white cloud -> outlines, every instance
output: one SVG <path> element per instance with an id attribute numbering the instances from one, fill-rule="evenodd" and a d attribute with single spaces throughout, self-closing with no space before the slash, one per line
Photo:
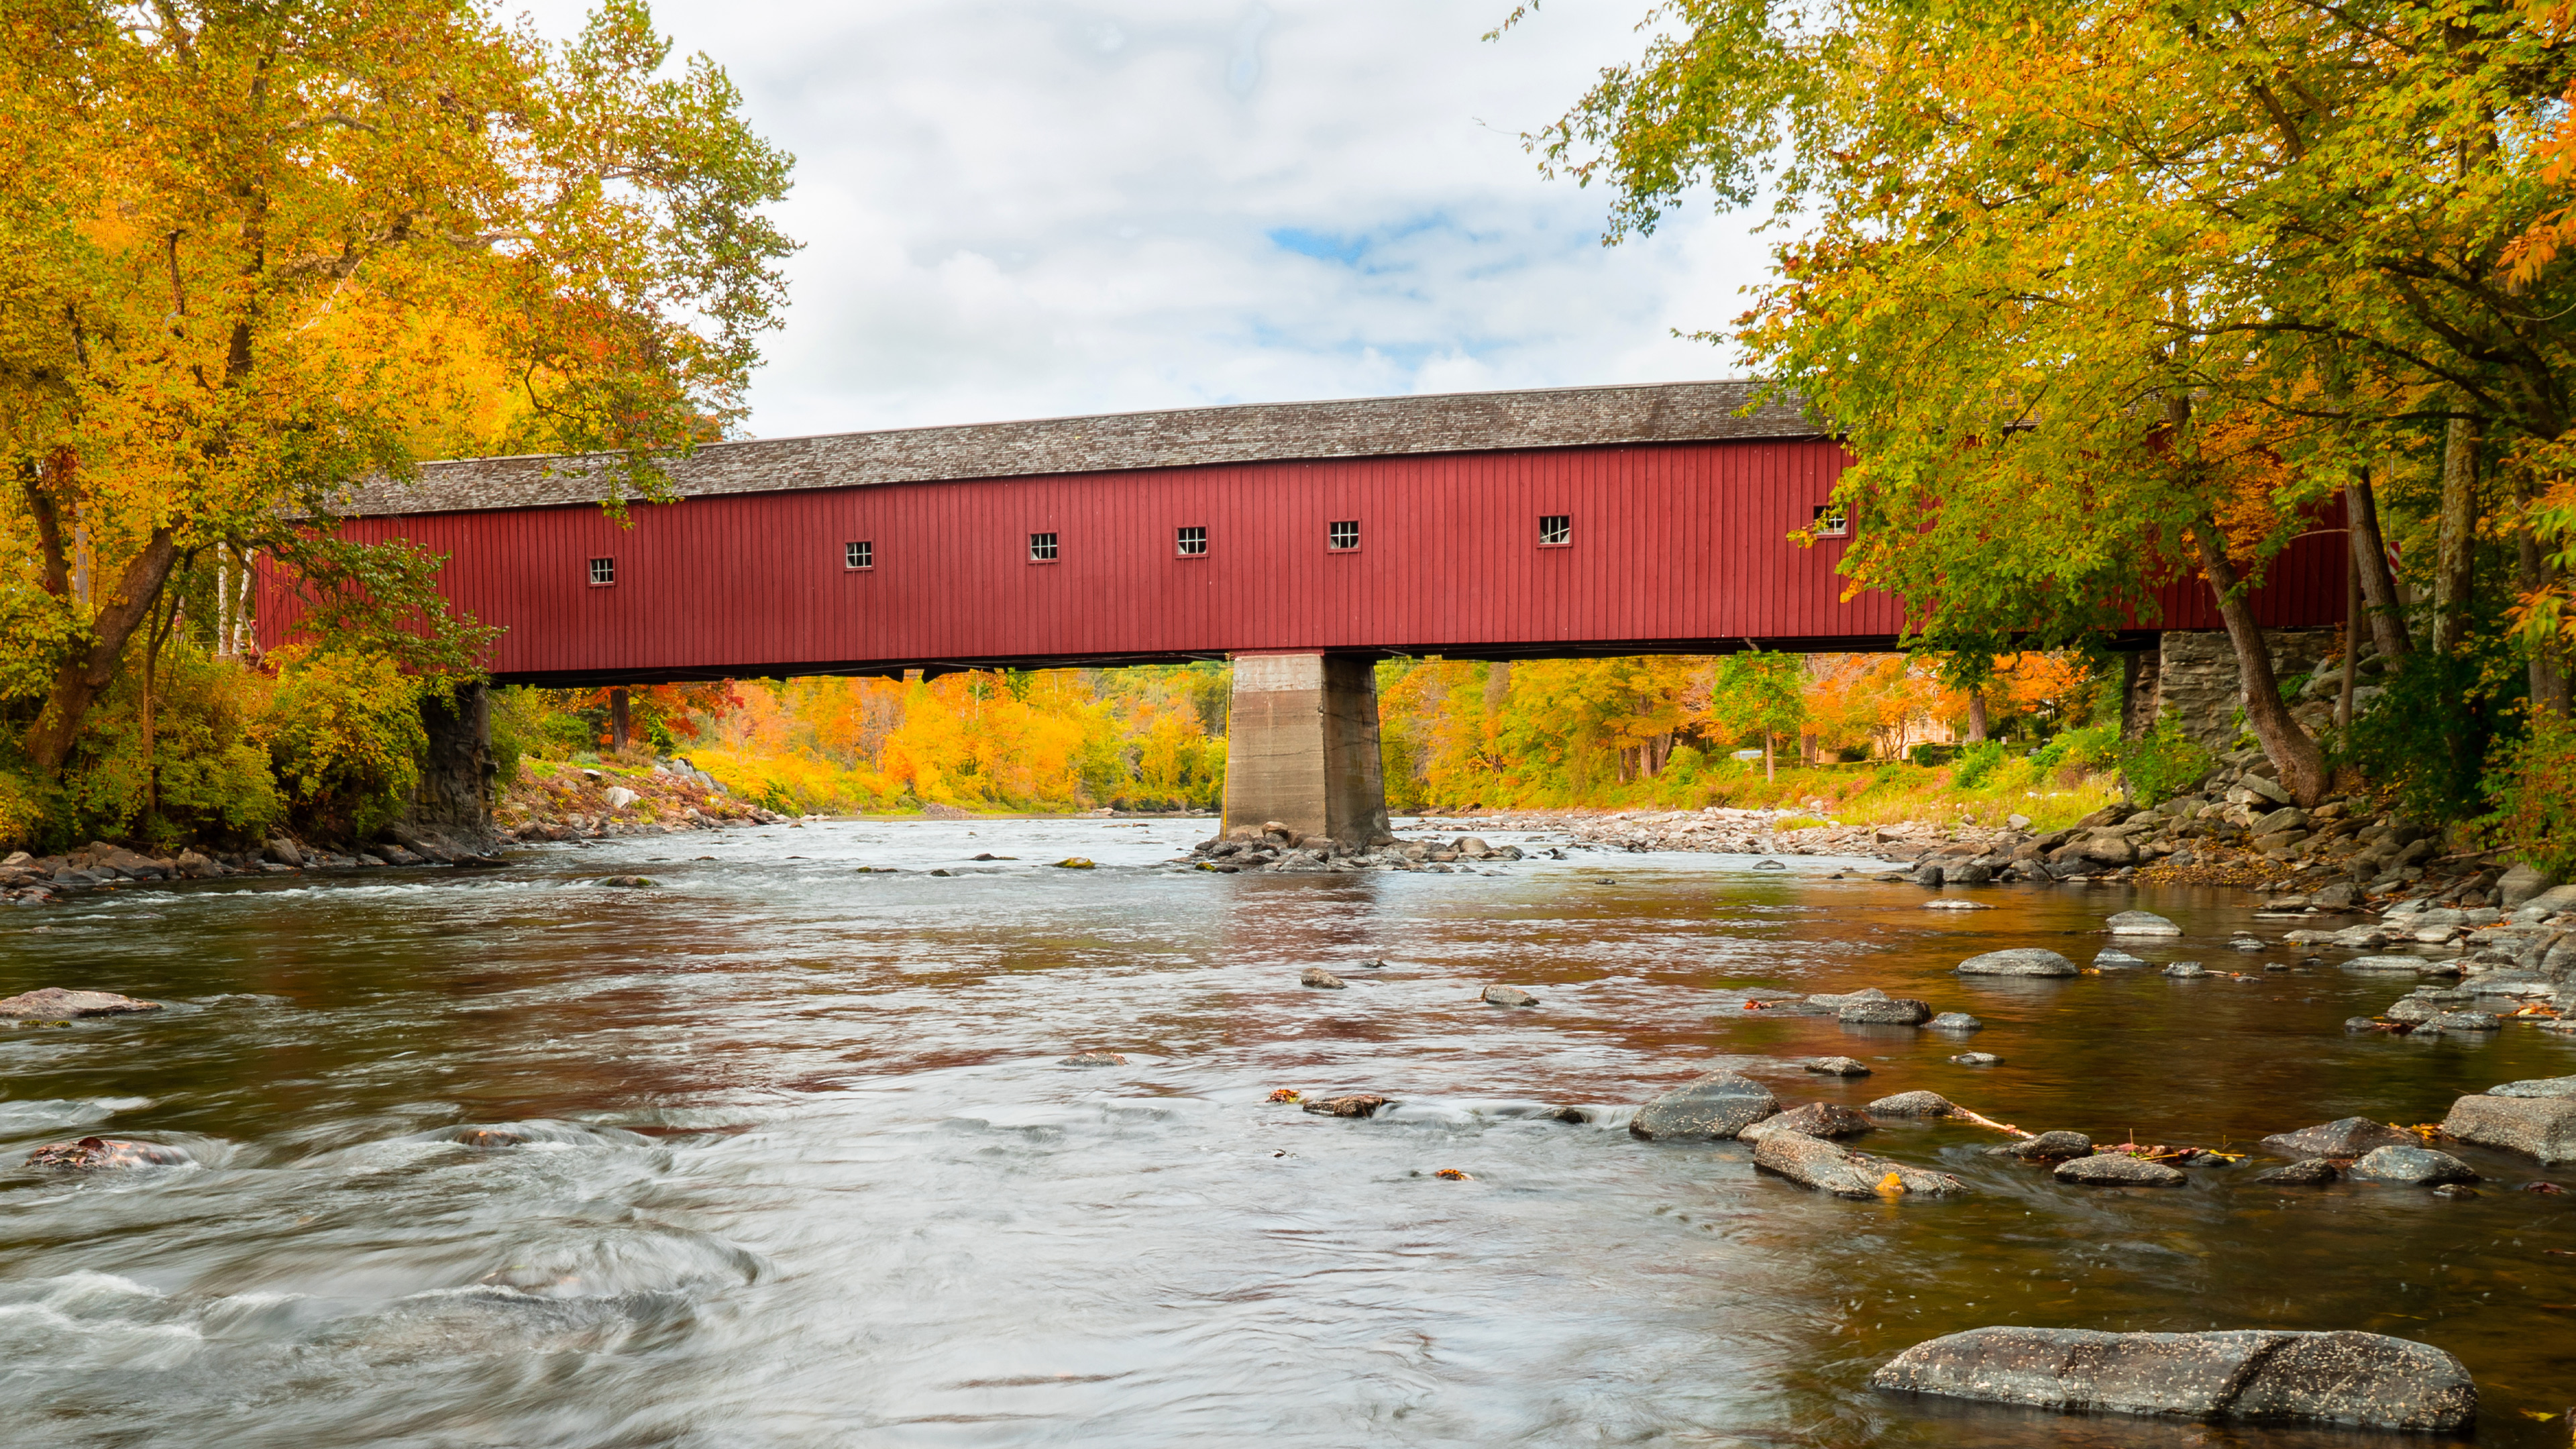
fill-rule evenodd
<path id="1" fill-rule="evenodd" d="M 1603 63 L 1631 54 L 1642 3 L 1549 8 L 1497 43 L 1481 42 L 1508 0 L 1437 0 L 1367 6 L 1304 0 L 1225 6 L 1144 0 L 1066 6 L 1035 0 L 884 0 L 857 6 L 664 0 L 655 17 L 683 51 L 705 50 L 742 86 L 755 127 L 798 155 L 797 190 L 778 218 L 807 247 L 791 263 L 791 308 L 754 389 L 753 433 L 772 435 L 1229 402 L 1722 376 L 1740 370 L 1721 350 L 1670 334 L 1728 324 L 1765 256 L 1746 219 L 1691 211 L 1644 241 L 1601 248 L 1602 195 L 1541 178 L 1517 137 L 1559 115 Z M 554 34 L 577 24 L 578 9 L 549 3 L 535 13 Z"/>

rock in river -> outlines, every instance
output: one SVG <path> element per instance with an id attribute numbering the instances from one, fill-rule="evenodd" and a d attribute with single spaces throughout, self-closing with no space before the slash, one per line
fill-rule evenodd
<path id="1" fill-rule="evenodd" d="M 1866 1200 L 1883 1196 L 1944 1196 L 1966 1192 L 1965 1184 L 1955 1177 L 1848 1150 L 1814 1137 L 1784 1130 L 1766 1134 L 1755 1149 L 1756 1168 L 1775 1173 L 1803 1186 L 1847 1198 Z"/>
<path id="2" fill-rule="evenodd" d="M 1102 1050 L 1089 1050 L 1060 1059 L 1059 1065 L 1078 1067 L 1102 1067 L 1127 1065 L 1127 1059 L 1120 1053 Z"/>
<path id="3" fill-rule="evenodd" d="M 2089 1136 L 2079 1132 L 2059 1130 L 2040 1133 L 2035 1136 L 1987 1149 L 1987 1155 L 2011 1157 L 2026 1161 L 2057 1162 L 2089 1156 L 2093 1150 Z"/>
<path id="4" fill-rule="evenodd" d="M 163 1009 L 162 1004 L 106 992 L 47 987 L 0 999 L 0 1017 L 58 1019 L 151 1012 Z"/>
<path id="5" fill-rule="evenodd" d="M 1390 1100 L 1382 1095 L 1361 1093 L 1336 1097 L 1306 1100 L 1302 1104 L 1303 1111 L 1312 1114 L 1351 1118 L 1366 1118 L 1388 1105 Z"/>
<path id="6" fill-rule="evenodd" d="M 2114 936 L 2181 936 L 2181 928 L 2168 919 L 2154 913 L 2138 910 L 2130 910 L 2111 915 L 2105 922 L 2105 929 Z"/>
<path id="7" fill-rule="evenodd" d="M 2419 1146 L 2383 1146 L 2366 1153 L 2347 1170 L 2347 1175 L 2354 1179 L 2420 1185 L 2476 1182 L 2479 1176 L 2467 1164 L 2446 1153 Z"/>
<path id="8" fill-rule="evenodd" d="M 1517 987 L 1496 984 L 1484 987 L 1480 999 L 1489 1004 L 1511 1007 L 1531 1007 L 1539 1004 L 1539 997 Z"/>
<path id="9" fill-rule="evenodd" d="M 2131 969 L 2144 967 L 2148 964 L 2144 959 L 2118 949 L 2106 947 L 2097 954 L 2092 963 L 2097 970 L 2108 969 Z"/>
<path id="10" fill-rule="evenodd" d="M 2084 1413 L 2118 1413 L 2215 1420 L 2324 1423 L 2431 1432 L 2461 1431 L 2476 1422 L 2476 1386 L 2457 1357 L 2426 1344 L 2369 1333 L 2250 1330 L 2173 1334 L 1991 1326 L 1916 1344 L 1872 1375 L 1873 1388 Z"/>
<path id="11" fill-rule="evenodd" d="M 1739 1131 L 1739 1140 L 1755 1141 L 1775 1131 L 1787 1131 L 1822 1139 L 1833 1139 L 1860 1135 L 1875 1130 L 1877 1124 L 1861 1111 L 1838 1104 L 1814 1102 L 1749 1125 Z"/>
<path id="12" fill-rule="evenodd" d="M 1300 978 L 1301 986 L 1320 989 L 1346 989 L 1346 983 L 1331 972 L 1321 967 L 1309 967 L 1302 972 Z"/>
<path id="13" fill-rule="evenodd" d="M 1837 1020 L 1843 1023 L 1910 1026 L 1921 1024 L 1933 1015 L 1929 1004 L 1918 999 L 1904 998 L 1891 998 L 1877 1001 L 1854 1001 L 1840 1007 L 1836 1013 Z"/>
<path id="14" fill-rule="evenodd" d="M 1996 1054 L 1984 1052 L 1967 1052 L 1954 1055 L 1948 1059 L 1952 1064 L 1975 1067 L 1983 1067 L 2001 1065 L 2004 1059 Z"/>
<path id="15" fill-rule="evenodd" d="M 192 1161 L 186 1152 L 178 1148 L 129 1140 L 87 1137 L 76 1142 L 51 1144 L 35 1149 L 26 1160 L 28 1166 L 77 1171 L 90 1171 L 153 1166 L 177 1166 Z"/>
<path id="16" fill-rule="evenodd" d="M 1938 1031 L 1961 1032 L 1971 1032 L 1981 1030 L 1983 1024 L 1979 1019 L 1968 1013 L 1952 1011 L 1940 1013 L 1925 1024 L 1929 1029 Z"/>
<path id="17" fill-rule="evenodd" d="M 2055 952 L 2040 948 L 2011 948 L 1980 954 L 1960 963 L 1956 969 L 1959 974 L 2034 977 L 2071 977 L 2081 973 L 2074 962 Z"/>
<path id="18" fill-rule="evenodd" d="M 2459 1140 L 2523 1154 L 2545 1163 L 2576 1161 L 2576 1098 L 2474 1095 L 2458 1098 L 2442 1125 L 2443 1134 Z"/>
<path id="19" fill-rule="evenodd" d="M 2308 1186 L 2329 1184 L 2339 1179 L 2340 1174 L 2333 1161 L 2322 1157 L 2308 1159 L 2260 1173 L 2251 1179 L 2253 1183 L 2285 1186 Z"/>
<path id="20" fill-rule="evenodd" d="M 1956 1109 L 1948 1100 L 1931 1091 L 1912 1091 L 1878 1099 L 1868 1104 L 1867 1110 L 1874 1116 L 1942 1117 L 1953 1115 Z"/>
<path id="21" fill-rule="evenodd" d="M 2086 1185 L 2120 1185 L 2175 1186 L 2184 1184 L 2188 1177 L 2178 1169 L 2126 1153 L 2112 1152 L 2066 1160 L 2054 1169 L 2054 1176 L 2061 1181 Z"/>
<path id="22" fill-rule="evenodd" d="M 1657 1097 L 1641 1108 L 1629 1124 L 1631 1133 L 1641 1138 L 1663 1141 L 1703 1141 L 1731 1139 L 1746 1126 L 1779 1113 L 1775 1095 L 1759 1083 L 1731 1071 L 1712 1072 Z"/>
<path id="23" fill-rule="evenodd" d="M 2381 1146 L 2421 1145 L 2414 1134 L 2357 1116 L 2263 1138 L 2260 1145 L 2283 1156 L 2295 1158 L 2353 1158 Z"/>
<path id="24" fill-rule="evenodd" d="M 2576 1097 L 2576 1076 L 2523 1080 L 2499 1085 L 2488 1089 L 2488 1095 L 2512 1098 Z"/>
<path id="25" fill-rule="evenodd" d="M 1863 1077 L 1871 1074 L 1871 1068 L 1856 1059 L 1845 1056 L 1828 1056 L 1809 1059 L 1802 1064 L 1805 1070 L 1814 1073 L 1843 1077 Z"/>

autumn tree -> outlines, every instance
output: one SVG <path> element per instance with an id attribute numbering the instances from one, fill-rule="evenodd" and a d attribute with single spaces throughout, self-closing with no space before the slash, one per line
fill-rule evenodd
<path id="1" fill-rule="evenodd" d="M 1727 206 L 1773 200 L 1795 235 L 1736 336 L 1781 388 L 1848 435 L 1858 459 L 1840 485 L 1857 533 L 1843 565 L 1856 582 L 1901 593 L 1921 644 L 1975 657 L 2076 643 L 2123 622 L 2172 576 L 2204 580 L 2235 646 L 2250 727 L 2300 800 L 2324 789 L 2323 753 L 2287 713 L 2244 594 L 2322 499 L 2342 491 L 2360 521 L 2353 555 L 2371 599 L 2394 598 L 2370 523 L 2369 479 L 2395 456 L 2434 449 L 2448 461 L 2436 623 L 2451 640 L 2469 611 L 2459 563 L 2483 527 L 2476 486 L 2509 447 L 2564 438 L 2576 421 L 2565 380 L 2576 287 L 2554 258 L 2509 271 L 2506 252 L 2549 204 L 2540 158 L 2576 55 L 2519 5 L 2135 3 L 1775 6 L 1764 0 L 1678 0 L 1653 12 L 1654 38 L 1638 63 L 1616 66 L 1539 145 L 1553 166 L 1613 188 L 1612 237 L 1649 230 L 1694 185 Z"/>
<path id="2" fill-rule="evenodd" d="M 31 704 L 23 750 L 42 775 L 61 769 L 92 706 L 134 660 L 136 639 L 173 615 L 188 570 L 264 552 L 298 573 L 382 648 L 406 638 L 416 667 L 471 673 L 476 640 L 437 605 L 429 559 L 393 560 L 332 542 L 327 524 L 349 484 L 373 476 L 403 478 L 423 451 L 600 450 L 622 457 L 624 487 L 650 495 L 661 485 L 652 459 L 719 435 L 738 418 L 759 332 L 775 323 L 788 244 L 758 210 L 785 194 L 789 160 L 746 129 L 733 85 L 702 56 L 673 73 L 641 0 L 608 0 L 567 46 L 503 27 L 484 0 L 167 0 L 145 8 L 84 0 L 14 0 L 0 16 L 0 466 L 9 473 L 0 524 L 16 562 L 0 580 L 0 692 Z"/>

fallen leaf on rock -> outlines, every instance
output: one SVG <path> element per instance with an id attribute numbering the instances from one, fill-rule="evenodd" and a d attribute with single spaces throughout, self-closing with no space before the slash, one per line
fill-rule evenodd
<path id="1" fill-rule="evenodd" d="M 1450 1168 L 1438 1170 L 1434 1175 L 1440 1179 L 1456 1181 L 1465 1181 L 1474 1180 L 1470 1174 L 1460 1169 Z"/>
<path id="2" fill-rule="evenodd" d="M 1747 1000 L 1742 1005 L 1743 1010 L 1754 1011 L 1768 1009 L 1767 1003 L 1756 1000 Z"/>
<path id="3" fill-rule="evenodd" d="M 1294 1103 L 1302 1100 L 1301 1093 L 1298 1089 L 1288 1088 L 1280 1088 L 1272 1091 L 1266 1100 L 1273 1103 Z"/>
<path id="4" fill-rule="evenodd" d="M 1893 1198 L 1904 1195 L 1908 1190 L 1899 1172 L 1891 1171 L 1884 1176 L 1876 1186 L 1877 1192 L 1884 1197 Z"/>

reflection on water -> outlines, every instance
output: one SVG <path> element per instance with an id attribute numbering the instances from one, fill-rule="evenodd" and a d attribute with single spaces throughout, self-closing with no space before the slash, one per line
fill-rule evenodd
<path id="1" fill-rule="evenodd" d="M 2039 943 L 2089 957 L 2100 916 L 2139 903 L 2185 922 L 2187 938 L 2140 953 L 2258 971 L 2224 940 L 2252 920 L 2235 894 L 1994 888 L 1994 912 L 1927 912 L 1915 887 L 1825 881 L 1826 861 L 1758 875 L 1742 857 L 1583 856 L 1484 874 L 1225 876 L 1157 869 L 1205 823 L 980 822 L 806 826 L 561 850 L 497 874 L 397 873 L 285 886 L 225 883 L 0 915 L 0 994 L 55 983 L 172 1000 L 164 1015 L 0 1034 L 0 1413 L 13 1444 L 537 1445 L 1516 1444 L 2324 1446 L 2384 1437 L 2096 1420 L 1885 1399 L 1864 1388 L 1873 1367 L 1920 1338 L 1990 1322 L 2126 1329 L 2369 1328 L 2443 1345 L 2479 1376 L 2486 1443 L 2564 1444 L 2566 1330 L 2576 1317 L 2576 1198 L 2518 1193 L 2530 1164 L 2463 1150 L 2493 1181 L 2469 1201 L 2363 1184 L 2290 1192 L 2247 1186 L 2262 1157 L 2169 1191 L 2083 1191 L 1978 1154 L 1998 1138 L 1962 1125 L 1891 1122 L 1862 1145 L 1967 1178 L 1972 1197 L 1897 1206 L 1826 1199 L 1753 1173 L 1744 1148 L 1654 1146 L 1538 1108 L 1626 1104 L 1721 1063 L 1767 1078 L 1790 1103 L 1929 1088 L 2022 1127 L 2217 1145 L 2352 1114 L 2415 1123 L 2498 1080 L 2576 1073 L 2576 1046 L 2516 1027 L 2490 1043 L 2343 1036 L 2339 1022 L 2403 990 L 2322 967 L 2184 982 L 2145 972 L 2057 981 L 1959 980 L 1947 968 L 1974 951 Z M 1958 1039 L 1742 1011 L 1743 989 L 1870 986 L 1977 1014 L 1999 1068 L 1952 1066 Z M 92 1133 L 182 1145 L 195 1164 L 84 1180 L 16 1169 L 31 1147 Z M 1265 1099 L 1280 1087 L 1383 1092 L 1406 1105 L 1378 1121 L 1329 1121 Z M 1830 1052 L 1870 1062 L 1868 1079 L 1810 1077 L 1797 1061 Z M 1534 1011 L 1481 1005 L 1491 980 L 1535 990 Z M 1058 1066 L 1085 1047 L 1125 1052 L 1123 1068 Z M 1348 991 L 1298 988 L 1310 964 L 1333 965 Z M 662 883 L 649 892 L 587 884 L 632 870 Z M 1034 865 L 1076 852 L 1101 862 L 1087 873 Z"/>

